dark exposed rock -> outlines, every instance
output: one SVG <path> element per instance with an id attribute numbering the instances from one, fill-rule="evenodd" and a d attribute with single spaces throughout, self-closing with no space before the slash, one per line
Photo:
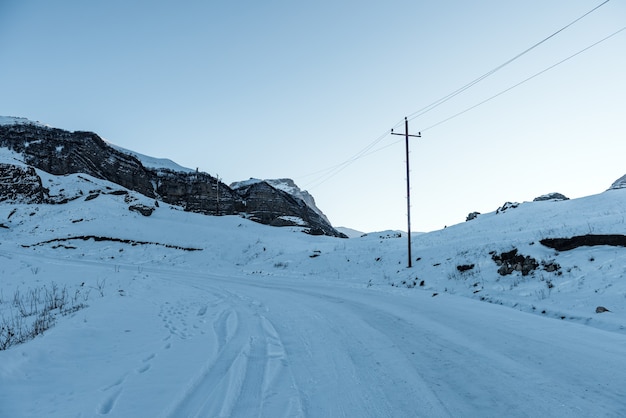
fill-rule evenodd
<path id="1" fill-rule="evenodd" d="M 44 203 L 47 197 L 47 190 L 43 188 L 41 180 L 33 167 L 26 167 L 9 164 L 0 163 L 0 202 L 4 202 L 34 204 Z"/>
<path id="2" fill-rule="evenodd" d="M 533 201 L 557 201 L 568 200 L 570 199 L 562 194 L 558 193 L 554 192 L 556 193 L 551 193 L 540 196 L 533 199 Z"/>
<path id="3" fill-rule="evenodd" d="M 541 265 L 544 271 L 549 272 L 558 272 L 561 268 L 561 266 L 557 263 L 553 261 L 548 261 L 542 260 Z"/>
<path id="4" fill-rule="evenodd" d="M 200 172 L 175 171 L 170 169 L 145 167 L 137 157 L 120 151 L 110 146 L 95 133 L 78 131 L 72 132 L 25 122 L 0 126 L 0 145 L 23 155 L 24 162 L 31 167 L 9 186 L 0 189 L 0 199 L 12 199 L 16 196 L 29 196 L 29 203 L 45 203 L 47 192 L 32 167 L 57 175 L 83 173 L 109 181 L 152 198 L 181 207 L 185 210 L 210 215 L 228 215 L 245 213 L 257 222 L 277 226 L 295 225 L 304 227 L 308 233 L 341 237 L 346 236 L 335 230 L 322 213 L 311 208 L 303 199 L 308 199 L 308 193 L 298 197 L 264 182 L 235 190 L 206 173 Z M 85 200 L 95 199 L 100 192 L 95 190 Z M 108 192 L 108 194 L 126 194 L 124 190 Z M 0 177 L 13 177 L 13 172 Z"/>
<path id="5" fill-rule="evenodd" d="M 8 148 L 23 155 L 26 163 L 54 175 L 63 175 L 75 173 L 85 173 L 97 178 L 107 180 L 151 198 L 159 198 L 167 203 L 182 206 L 185 210 L 209 214 L 216 214 L 217 188 L 216 179 L 205 173 L 195 173 L 177 172 L 164 169 L 153 169 L 145 167 L 138 158 L 117 150 L 110 146 L 95 133 L 87 132 L 72 132 L 32 124 L 0 125 L 0 146 Z M 222 214 L 237 214 L 234 203 L 236 199 L 226 184 L 220 184 L 220 199 Z M 124 193 L 126 191 L 114 191 L 109 194 Z"/>
<path id="6" fill-rule="evenodd" d="M 540 243 L 545 246 L 560 251 L 568 251 L 583 246 L 595 246 L 602 245 L 626 247 L 626 235 L 616 234 L 587 234 L 589 235 L 574 236 L 570 238 L 548 238 L 540 240 Z"/>
<path id="7" fill-rule="evenodd" d="M 112 148 L 95 133 L 78 131 L 72 132 L 35 125 L 6 125 L 0 126 L 0 146 L 8 148 L 23 155 L 27 164 L 55 175 L 62 175 L 74 173 L 85 173 L 94 177 L 107 180 L 150 197 L 156 196 L 151 182 L 153 175 L 140 162 L 137 158 L 123 153 Z"/>
<path id="8" fill-rule="evenodd" d="M 476 219 L 480 214 L 480 212 L 472 212 L 468 214 L 466 218 L 466 221 L 468 221 Z"/>
<path id="9" fill-rule="evenodd" d="M 497 209 L 496 214 L 498 214 L 503 213 L 508 210 L 517 208 L 519 205 L 519 203 L 515 202 L 505 202 L 501 207 Z"/>
<path id="10" fill-rule="evenodd" d="M 347 237 L 333 228 L 322 216 L 303 201 L 284 191 L 276 188 L 264 181 L 241 182 L 235 190 L 245 203 L 245 211 L 251 219 L 266 224 L 277 226 L 305 226 L 307 232 L 313 235 L 327 235 L 341 237 Z"/>
<path id="11" fill-rule="evenodd" d="M 515 271 L 521 272 L 523 276 L 527 275 L 539 266 L 537 260 L 529 256 L 524 256 L 518 253 L 518 249 L 513 249 L 513 250 L 499 254 L 494 253 L 492 256 L 493 261 L 499 266 L 498 273 L 503 276 L 511 274 Z"/>
<path id="12" fill-rule="evenodd" d="M 229 187 L 208 174 L 201 172 L 182 172 L 165 169 L 154 170 L 157 195 L 167 203 L 183 207 L 185 210 L 210 215 L 227 215 L 240 213 L 244 207 L 240 197 Z"/>
<path id="13" fill-rule="evenodd" d="M 116 190 L 114 191 L 106 193 L 110 195 L 121 196 L 125 196 L 129 194 L 128 191 L 124 190 Z"/>
<path id="14" fill-rule="evenodd" d="M 471 270 L 476 266 L 473 264 L 467 264 L 465 265 L 457 265 L 456 267 L 459 272 L 464 272 L 470 270 Z"/>
<path id="15" fill-rule="evenodd" d="M 548 261 L 542 260 L 540 264 L 535 258 L 519 254 L 517 249 L 515 247 L 513 250 L 499 254 L 495 252 L 490 252 L 492 259 L 498 267 L 498 273 L 503 276 L 511 274 L 515 271 L 521 272 L 524 277 L 529 274 L 541 266 L 544 271 L 553 273 L 560 275 L 561 266 L 557 263 L 553 261 Z"/>
<path id="16" fill-rule="evenodd" d="M 151 215 L 155 209 L 156 208 L 140 204 L 136 205 L 133 205 L 129 206 L 128 210 L 136 212 L 142 215 L 147 217 Z"/>
<path id="17" fill-rule="evenodd" d="M 309 193 L 305 190 L 301 190 L 295 183 L 292 179 L 286 178 L 280 179 L 270 179 L 265 181 L 273 187 L 277 189 L 282 190 L 286 192 L 296 198 L 304 201 L 307 205 L 321 216 L 326 222 L 330 224 L 330 222 L 326 216 L 316 205 L 314 197 Z M 232 184 L 231 188 L 235 189 Z"/>
<path id="18" fill-rule="evenodd" d="M 85 241 L 92 240 L 96 242 L 113 242 L 129 244 L 133 246 L 142 245 L 155 245 L 173 249 L 177 249 L 187 251 L 202 251 L 202 248 L 186 247 L 170 244 L 148 241 L 141 241 L 112 237 L 89 235 L 84 235 L 82 236 L 74 236 L 62 238 L 57 238 L 28 245 L 24 244 L 21 247 L 28 248 L 52 243 L 69 242 L 67 241 L 81 240 Z M 65 248 L 76 248 L 74 247 L 62 246 Z"/>
<path id="19" fill-rule="evenodd" d="M 98 193 L 93 193 L 89 195 L 84 199 L 84 201 L 88 201 L 92 200 L 96 198 L 101 194 Z"/>

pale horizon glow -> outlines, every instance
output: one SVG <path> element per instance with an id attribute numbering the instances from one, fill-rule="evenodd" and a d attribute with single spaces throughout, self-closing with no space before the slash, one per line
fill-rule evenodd
<path id="1" fill-rule="evenodd" d="M 396 0 L 379 4 L 322 1 L 314 4 L 191 1 L 181 4 L 115 1 L 88 4 L 77 0 L 56 3 L 37 0 L 29 2 L 8 1 L 0 4 L 0 49 L 2 53 L 0 115 L 24 117 L 62 129 L 92 131 L 118 146 L 156 158 L 168 158 L 183 166 L 217 175 L 227 184 L 251 178 L 292 178 L 302 189 L 309 191 L 333 225 L 368 231 L 406 228 L 405 140 L 387 133 L 409 116 L 411 134 L 423 131 L 422 138 L 411 139 L 411 231 L 430 231 L 464 221 L 468 212 L 492 212 L 507 201 L 523 202 L 554 191 L 575 198 L 602 192 L 626 173 L 626 120 L 625 116 L 626 30 L 517 87 L 453 119 L 437 124 L 507 89 L 565 59 L 626 26 L 626 4 L 612 0 L 521 58 L 430 112 L 413 119 L 411 115 L 502 64 L 603 2 L 571 1 L 504 3 L 493 0 L 469 3 L 455 0 L 426 4 Z M 364 156 L 345 166 L 339 166 L 363 151 Z M 332 177 L 323 177 L 333 167 L 342 167 Z"/>

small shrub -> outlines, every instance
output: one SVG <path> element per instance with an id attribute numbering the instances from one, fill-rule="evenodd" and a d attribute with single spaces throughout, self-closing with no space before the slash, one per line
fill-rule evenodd
<path id="1" fill-rule="evenodd" d="M 61 288 L 53 281 L 49 287 L 44 286 L 29 290 L 23 294 L 19 288 L 15 290 L 8 317 L 0 316 L 0 351 L 30 340 L 43 333 L 54 325 L 58 315 L 65 316 L 88 306 L 83 302 L 87 301 L 89 292 L 81 292 L 78 288 L 71 298 L 66 286 Z"/>

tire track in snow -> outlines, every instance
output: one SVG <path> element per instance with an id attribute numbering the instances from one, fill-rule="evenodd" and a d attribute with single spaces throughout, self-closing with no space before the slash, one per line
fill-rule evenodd
<path id="1" fill-rule="evenodd" d="M 304 412 L 299 389 L 296 384 L 292 371 L 289 364 L 289 359 L 281 338 L 274 326 L 267 318 L 261 316 L 261 323 L 266 333 L 266 365 L 262 388 L 263 409 L 274 411 L 280 411 L 279 416 L 289 417 L 304 416 Z M 292 393 L 286 404 L 284 399 L 280 397 L 287 393 Z"/>
<path id="2" fill-rule="evenodd" d="M 404 416 L 449 416 L 444 405 L 439 402 L 419 373 L 412 373 L 411 359 L 398 352 L 399 348 L 390 341 L 385 333 L 372 327 L 368 322 L 366 316 L 353 312 L 343 299 L 335 298 L 328 299 L 323 296 L 297 291 L 282 292 L 279 288 L 271 290 L 283 295 L 274 298 L 282 301 L 289 300 L 293 302 L 286 306 L 290 320 L 280 322 L 281 327 L 285 327 L 294 340 L 290 345 L 292 351 L 296 351 L 299 362 L 295 378 L 306 391 L 303 395 L 305 411 L 313 416 L 332 416 L 341 417 L 364 416 L 381 417 Z M 415 408 L 415 399 L 419 399 L 420 409 Z"/>
<path id="3" fill-rule="evenodd" d="M 217 346 L 217 352 L 221 351 L 232 338 L 239 326 L 239 319 L 237 313 L 231 309 L 226 309 L 218 315 L 216 320 L 213 324 L 213 329 L 216 336 Z"/>
<path id="4" fill-rule="evenodd" d="M 256 301 L 245 300 L 234 294 L 230 294 L 229 301 L 232 305 L 218 314 L 213 324 L 218 350 L 216 358 L 208 360 L 201 372 L 187 389 L 167 416 L 173 417 L 203 417 L 216 416 L 249 417 L 251 411 L 256 411 L 256 416 L 288 417 L 303 416 L 300 399 L 286 359 L 286 352 L 279 336 L 271 322 L 257 312 L 264 307 Z M 285 393 L 289 394 L 289 401 L 285 403 Z"/>
<path id="5" fill-rule="evenodd" d="M 220 416 L 223 411 L 222 405 L 229 401 L 228 390 L 233 391 L 235 370 L 239 370 L 245 358 L 245 343 L 246 335 L 250 334 L 249 325 L 245 322 L 240 327 L 239 315 L 231 306 L 220 312 L 216 317 L 213 323 L 213 330 L 215 334 L 217 354 L 216 358 L 209 358 L 199 374 L 185 390 L 174 408 L 168 415 L 173 418 L 182 417 Z"/>
<path id="6" fill-rule="evenodd" d="M 161 323 L 167 334 L 164 338 L 156 338 L 154 342 L 158 347 L 151 346 L 149 350 L 132 353 L 140 356 L 134 364 L 131 360 L 123 367 L 125 371 L 122 376 L 109 385 L 101 389 L 105 394 L 104 398 L 95 406 L 95 415 L 117 415 L 128 409 L 133 397 L 128 395 L 134 393 L 138 388 L 146 385 L 146 376 L 153 374 L 159 375 L 159 365 L 154 363 L 161 352 L 171 349 L 173 343 L 190 339 L 199 333 L 204 335 L 205 329 L 210 333 L 212 324 L 207 324 L 207 314 L 209 307 L 218 309 L 223 299 L 218 294 L 216 298 L 209 297 L 216 295 L 205 294 L 200 298 L 183 298 L 176 301 L 166 300 L 161 303 L 158 315 Z M 225 309 L 221 314 L 224 318 L 223 339 L 225 343 L 237 327 L 236 313 Z M 215 358 L 215 351 L 209 351 L 206 357 Z"/>
<path id="7" fill-rule="evenodd" d="M 619 365 L 623 360 L 618 348 L 603 352 L 593 341 L 581 340 L 573 329 L 592 335 L 605 333 L 573 324 L 560 324 L 495 306 L 486 309 L 474 301 L 453 298 L 436 300 L 429 297 L 405 298 L 357 289 L 337 295 L 335 289 L 312 286 L 252 285 L 240 284 L 241 293 L 247 288 L 263 299 L 265 295 L 281 302 L 281 309 L 288 309 L 293 333 L 298 333 L 304 352 L 296 357 L 303 363 L 329 360 L 318 351 L 334 351 L 336 356 L 345 356 L 339 363 L 345 366 L 338 378 L 343 378 L 342 398 L 334 399 L 325 408 L 324 401 L 333 390 L 317 391 L 322 378 L 305 385 L 310 393 L 306 411 L 316 416 L 571 416 L 622 416 L 623 408 L 616 415 L 615 405 L 623 404 L 618 380 L 605 362 Z M 298 380 L 310 375 L 333 376 L 312 367 L 304 372 L 298 370 Z M 319 322 L 310 328 L 327 335 L 309 336 L 300 330 L 312 321 Z M 531 328 L 532 324 L 543 322 L 537 331 L 520 330 L 516 327 Z M 602 377 L 590 383 L 582 381 L 582 376 Z M 314 340 L 326 337 L 326 343 L 322 346 Z M 319 323 L 325 323 L 329 333 L 322 331 Z M 289 321 L 281 320 L 281 327 L 289 325 Z M 584 356 L 579 355 L 583 347 L 588 351 Z M 590 361 L 600 354 L 603 360 Z M 378 393 L 369 387 L 381 388 Z M 361 386 L 356 392 L 351 386 Z M 291 309 L 285 301 L 294 304 Z"/>

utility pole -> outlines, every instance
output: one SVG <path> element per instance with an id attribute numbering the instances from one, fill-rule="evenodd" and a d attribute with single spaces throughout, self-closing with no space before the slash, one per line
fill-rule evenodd
<path id="1" fill-rule="evenodd" d="M 412 268 L 411 243 L 411 227 L 410 214 L 411 210 L 410 199 L 410 181 L 409 158 L 409 137 L 421 138 L 421 131 L 416 135 L 410 135 L 408 127 L 408 121 L 407 117 L 404 118 L 405 124 L 405 133 L 394 133 L 392 128 L 391 133 L 393 135 L 405 135 L 406 155 L 406 174 L 407 196 L 407 224 L 408 246 L 408 268 Z"/>
<path id="2" fill-rule="evenodd" d="M 217 174 L 216 177 L 216 216 L 218 216 L 220 215 L 219 208 L 219 202 L 220 198 L 219 191 L 219 187 L 220 181 L 219 174 Z"/>

